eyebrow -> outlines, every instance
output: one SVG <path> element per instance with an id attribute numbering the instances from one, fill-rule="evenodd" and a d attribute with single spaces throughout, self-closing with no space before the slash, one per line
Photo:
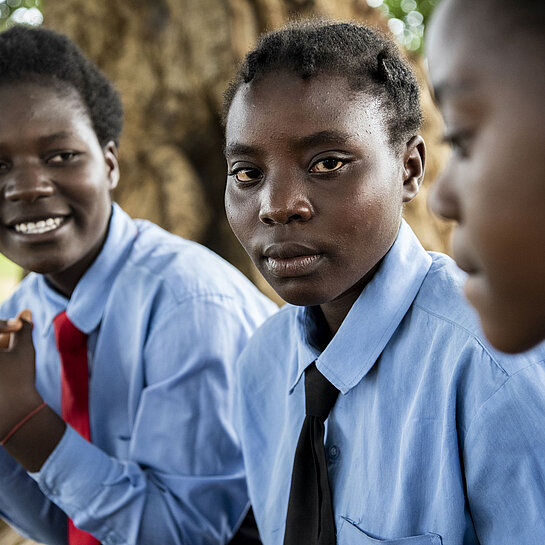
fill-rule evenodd
<path id="1" fill-rule="evenodd" d="M 330 144 L 343 145 L 354 137 L 347 133 L 339 131 L 325 130 L 305 136 L 300 138 L 294 139 L 292 144 L 295 148 L 304 149 L 319 145 Z M 251 155 L 258 152 L 261 148 L 241 143 L 235 142 L 225 146 L 224 153 L 226 157 L 233 155 Z"/>
<path id="2" fill-rule="evenodd" d="M 247 145 L 240 143 L 235 142 L 231 144 L 225 145 L 224 150 L 224 155 L 227 157 L 231 155 L 251 155 L 257 151 L 257 148 Z"/>
<path id="3" fill-rule="evenodd" d="M 70 132 L 66 131 L 62 131 L 60 132 L 51 134 L 39 137 L 38 140 L 40 143 L 45 144 L 53 142 L 59 140 L 63 140 L 71 137 L 72 135 Z"/>
<path id="4" fill-rule="evenodd" d="M 295 141 L 294 146 L 301 148 L 307 148 L 318 145 L 329 144 L 344 144 L 352 138 L 352 135 L 339 131 L 325 130 L 301 138 Z"/>
<path id="5" fill-rule="evenodd" d="M 38 143 L 45 146 L 53 144 L 58 141 L 66 140 L 74 135 L 67 131 L 61 131 L 56 133 L 44 135 L 37 138 Z M 5 146 L 4 142 L 0 142 L 0 147 Z"/>

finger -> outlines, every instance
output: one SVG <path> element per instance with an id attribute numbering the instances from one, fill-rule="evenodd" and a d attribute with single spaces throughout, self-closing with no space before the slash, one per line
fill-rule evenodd
<path id="1" fill-rule="evenodd" d="M 25 320 L 21 320 L 22 325 L 19 331 L 14 332 L 10 334 L 11 339 L 9 345 L 9 350 L 14 350 L 18 345 L 24 346 L 29 343 L 32 344 L 32 336 L 33 326 L 32 322 Z"/>
<path id="2" fill-rule="evenodd" d="M 24 309 L 18 314 L 17 319 L 28 322 L 28 323 L 33 324 L 33 320 L 32 313 L 30 309 Z"/>
<path id="3" fill-rule="evenodd" d="M 0 320 L 0 333 L 9 333 L 13 332 L 18 331 L 22 328 L 23 323 L 19 316 L 16 318 L 11 318 L 7 320 Z"/>

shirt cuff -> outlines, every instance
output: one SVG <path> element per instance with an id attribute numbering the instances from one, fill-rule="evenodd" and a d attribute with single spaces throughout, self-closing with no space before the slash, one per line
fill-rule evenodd
<path id="1" fill-rule="evenodd" d="M 90 501 L 97 493 L 97 483 L 102 483 L 107 480 L 110 467 L 108 456 L 97 456 L 97 448 L 87 441 L 72 428 L 68 425 L 61 440 L 38 472 L 29 472 L 30 477 L 36 481 L 46 496 L 62 508 L 68 513 L 88 507 Z"/>

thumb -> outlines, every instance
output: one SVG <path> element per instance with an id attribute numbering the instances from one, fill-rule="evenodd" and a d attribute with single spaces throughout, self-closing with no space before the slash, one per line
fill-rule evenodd
<path id="1" fill-rule="evenodd" d="M 19 330 L 12 333 L 10 341 L 9 348 L 12 349 L 16 348 L 19 344 L 24 343 L 32 342 L 32 329 L 33 331 L 32 312 L 28 309 L 24 309 L 18 314 L 16 319 L 22 324 Z"/>

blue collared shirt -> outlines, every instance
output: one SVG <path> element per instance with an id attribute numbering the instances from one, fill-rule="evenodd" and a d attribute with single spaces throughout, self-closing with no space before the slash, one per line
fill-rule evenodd
<path id="1" fill-rule="evenodd" d="M 464 278 L 447 256 L 425 252 L 408 226 L 404 222 L 396 242 L 327 347 L 320 353 L 313 338 L 317 326 L 310 308 L 286 306 L 257 331 L 242 354 L 237 367 L 237 427 L 240 433 L 251 501 L 264 545 L 282 545 L 294 455 L 304 416 L 304 369 L 315 360 L 319 369 L 341 392 L 326 424 L 326 449 L 339 545 L 545 545 L 545 374 L 543 349 L 514 357 L 494 352 L 483 340 L 476 316 L 460 294 Z"/>
<path id="2" fill-rule="evenodd" d="M 0 447 L 0 513 L 24 534 L 44 543 L 66 544 L 66 513 L 81 527 L 106 544 L 216 544 L 228 542 L 248 507 L 241 452 L 233 427 L 232 394 L 235 360 L 256 327 L 277 307 L 258 292 L 244 276 L 206 248 L 168 233 L 147 221 L 132 220 L 115 204 L 108 237 L 100 255 L 78 283 L 69 301 L 50 287 L 41 275 L 31 274 L 23 281 L 15 295 L 1 306 L 1 317 L 11 317 L 24 308 L 32 309 L 34 321 L 33 338 L 36 350 L 37 387 L 47 404 L 61 414 L 60 364 L 51 320 L 64 309 L 76 326 L 89 335 L 91 445 L 70 427 L 38 473 L 29 475 Z"/>

